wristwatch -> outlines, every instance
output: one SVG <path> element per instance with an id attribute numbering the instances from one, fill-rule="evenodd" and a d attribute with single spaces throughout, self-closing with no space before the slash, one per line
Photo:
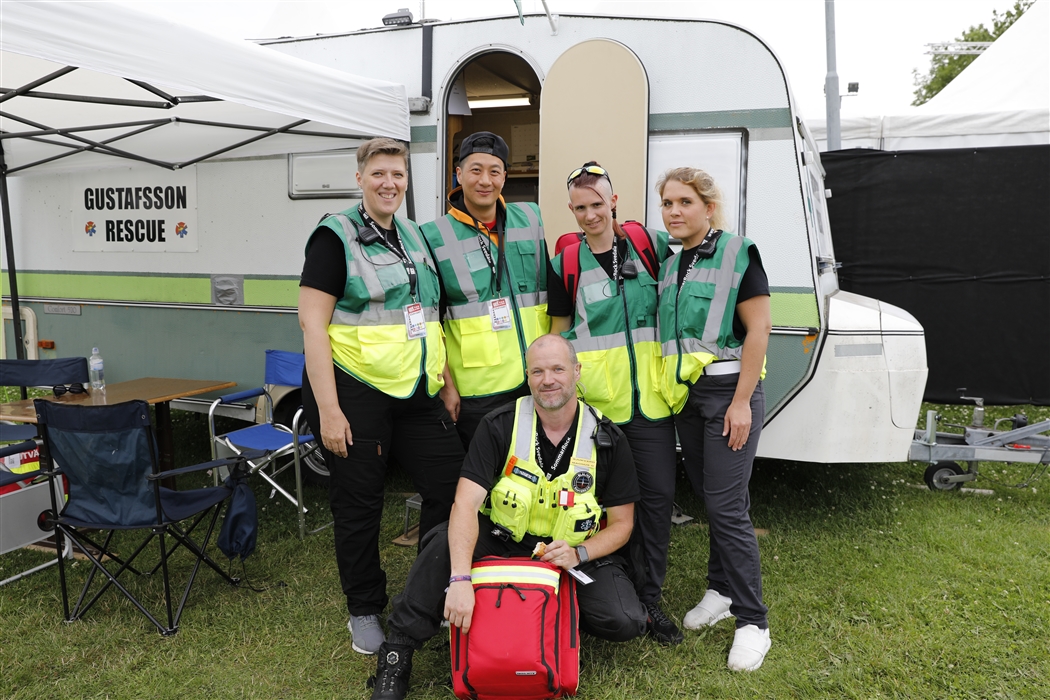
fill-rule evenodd
<path id="1" fill-rule="evenodd" d="M 583 545 L 579 545 L 574 548 L 579 560 L 580 564 L 585 563 L 589 561 L 589 557 L 588 553 L 586 549 Z"/>

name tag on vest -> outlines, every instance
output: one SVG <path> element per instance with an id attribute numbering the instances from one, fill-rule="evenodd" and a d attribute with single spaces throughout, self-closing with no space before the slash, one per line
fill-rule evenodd
<path id="1" fill-rule="evenodd" d="M 422 307 L 420 303 L 410 303 L 403 307 L 407 333 L 409 339 L 415 339 L 425 337 L 427 333 L 425 318 Z"/>
<path id="2" fill-rule="evenodd" d="M 494 299 L 489 302 L 491 325 L 493 331 L 510 330 L 512 326 L 510 307 L 508 298 L 504 298 Z"/>

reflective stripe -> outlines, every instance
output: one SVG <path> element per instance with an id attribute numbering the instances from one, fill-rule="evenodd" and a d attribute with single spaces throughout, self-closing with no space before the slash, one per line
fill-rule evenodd
<path id="1" fill-rule="evenodd" d="M 703 332 L 703 340 L 708 343 L 717 342 L 725 315 L 728 310 L 730 294 L 739 288 L 741 275 L 735 272 L 738 254 L 744 241 L 743 237 L 735 236 L 729 240 L 724 249 L 720 267 L 717 271 L 709 268 L 702 268 L 710 273 L 714 273 L 715 293 L 712 299 Z M 735 314 L 735 305 L 731 312 Z M 698 268 L 694 268 L 690 274 Z"/>
<path id="2" fill-rule="evenodd" d="M 476 287 L 467 264 L 466 253 L 470 251 L 465 248 L 472 242 L 475 249 L 481 250 L 476 236 L 463 242 L 458 240 L 451 221 L 448 216 L 441 216 L 433 222 L 441 234 L 444 240 L 444 245 L 438 246 L 432 246 L 436 260 L 449 262 L 454 270 L 456 286 L 467 300 L 467 304 L 476 303 L 480 296 Z M 449 316 L 453 318 L 462 317 L 456 311 L 457 304 L 448 306 Z M 477 316 L 487 314 L 487 307 L 484 311 L 470 315 Z"/>
<path id="3" fill-rule="evenodd" d="M 405 322 L 403 309 L 388 310 L 384 309 L 370 309 L 360 313 L 347 312 L 337 309 L 332 313 L 331 325 L 346 325 L 350 326 L 369 325 L 399 325 Z M 428 316 L 425 309 L 425 316 Z M 428 318 L 427 320 L 437 320 Z"/>
<path id="4" fill-rule="evenodd" d="M 613 349 L 624 346 L 622 333 L 615 333 L 610 335 L 579 337 L 571 342 L 578 353 Z M 632 344 L 657 343 L 656 329 L 651 327 L 641 327 L 631 330 Z"/>
<path id="5" fill-rule="evenodd" d="M 681 352 L 690 354 L 699 353 L 705 353 L 711 355 L 720 360 L 731 359 L 740 359 L 742 356 L 742 346 L 726 348 L 719 348 L 715 342 L 714 344 L 694 338 L 681 338 Z"/>
<path id="6" fill-rule="evenodd" d="M 536 566 L 506 565 L 493 565 L 491 566 L 476 566 L 471 569 L 471 581 L 474 586 L 507 583 L 518 583 L 549 586 L 557 593 L 560 582 L 560 575 L 558 571 Z"/>
<path id="7" fill-rule="evenodd" d="M 532 395 L 518 399 L 515 417 L 515 435 L 511 453 L 516 459 L 532 462 L 535 451 L 535 439 L 537 434 L 535 404 Z M 587 460 L 592 459 L 594 442 L 591 438 L 598 424 L 592 409 L 581 401 L 576 400 L 581 414 L 576 443 L 572 456 Z"/>

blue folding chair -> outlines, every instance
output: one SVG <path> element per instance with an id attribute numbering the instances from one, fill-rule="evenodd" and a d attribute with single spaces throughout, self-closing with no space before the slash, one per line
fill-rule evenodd
<path id="1" fill-rule="evenodd" d="M 209 411 L 209 427 L 213 459 L 231 454 L 246 457 L 250 474 L 258 474 L 267 481 L 275 492 L 279 493 L 297 508 L 300 538 L 304 540 L 306 532 L 305 517 L 308 510 L 303 504 L 301 461 L 318 450 L 312 434 L 302 434 L 302 407 L 295 412 L 291 426 L 285 426 L 275 422 L 273 416 L 273 401 L 268 391 L 262 387 L 226 395 L 216 400 Z M 264 396 L 265 422 L 221 435 L 216 434 L 214 416 L 216 408 L 222 404 L 232 403 L 259 396 Z M 304 354 L 277 350 L 266 350 L 265 383 L 269 385 L 301 386 L 305 360 Z M 276 477 L 290 466 L 294 468 L 296 493 L 294 497 L 276 481 Z"/>
<path id="2" fill-rule="evenodd" d="M 0 468 L 0 489 L 7 491 L 0 494 L 0 555 L 13 551 L 45 539 L 53 528 L 44 516 L 51 509 L 51 500 L 48 494 L 48 484 L 40 472 L 38 462 L 14 467 L 9 471 Z M 51 360 L 0 360 L 0 386 L 19 387 L 23 388 L 41 386 L 50 388 L 59 385 L 79 384 L 86 386 L 89 380 L 87 359 L 80 357 Z M 32 424 L 0 423 L 0 443 L 18 443 L 0 448 L 0 459 L 22 453 L 35 452 L 39 446 L 33 440 L 37 434 L 37 427 Z M 15 582 L 28 575 L 57 564 L 57 558 L 0 581 L 0 586 Z M 67 541 L 59 556 L 67 558 L 72 556 L 72 544 Z M 58 500 L 64 500 L 61 480 L 55 482 Z M 13 490 L 7 490 L 12 486 L 18 487 Z"/>
<path id="3" fill-rule="evenodd" d="M 238 584 L 205 552 L 223 504 L 231 493 L 231 487 L 219 486 L 177 491 L 162 487 L 161 480 L 219 467 L 237 468 L 238 459 L 219 460 L 163 472 L 159 471 L 158 452 L 148 404 L 141 400 L 106 406 L 66 405 L 37 399 L 35 403 L 42 443 L 41 461 L 45 475 L 53 482 L 64 476 L 69 484 L 68 499 L 61 505 L 51 489 L 53 520 L 59 546 L 68 537 L 92 564 L 75 605 L 70 609 L 66 568 L 62 559 L 58 561 L 64 616 L 67 621 L 79 620 L 111 586 L 117 589 L 166 636 L 176 634 L 190 591 L 202 563 L 209 565 L 227 584 Z M 162 571 L 166 625 L 161 622 L 119 579 L 124 573 L 153 574 Z M 174 613 L 168 561 L 181 546 L 194 556 L 193 567 Z M 128 556 L 119 556 L 111 546 L 116 532 L 145 530 L 145 537 Z M 159 562 L 149 570 L 136 569 L 135 562 L 153 539 L 159 543 Z M 199 543 L 193 539 L 194 529 L 206 520 L 208 529 Z M 92 594 L 96 578 L 103 582 Z M 105 538 L 101 540 L 92 532 L 100 531 Z"/>

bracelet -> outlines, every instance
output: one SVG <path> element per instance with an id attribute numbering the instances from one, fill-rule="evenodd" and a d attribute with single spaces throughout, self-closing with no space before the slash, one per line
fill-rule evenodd
<path id="1" fill-rule="evenodd" d="M 456 582 L 464 581 L 469 582 L 472 580 L 471 575 L 467 574 L 468 575 L 455 575 L 450 577 L 449 581 L 449 585 L 450 585 Z"/>

